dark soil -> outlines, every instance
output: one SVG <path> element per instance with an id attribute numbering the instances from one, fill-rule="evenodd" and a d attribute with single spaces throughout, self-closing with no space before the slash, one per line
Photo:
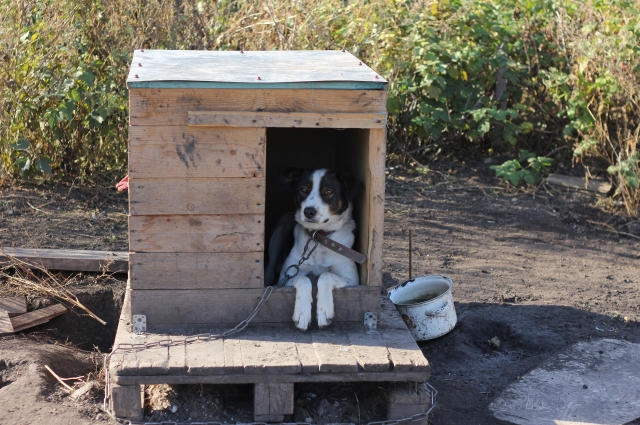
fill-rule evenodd
<path id="1" fill-rule="evenodd" d="M 485 164 L 439 164 L 426 175 L 412 174 L 401 168 L 388 173 L 384 260 L 384 285 L 389 286 L 408 279 L 408 231 L 413 231 L 413 275 L 444 274 L 454 281 L 453 293 L 459 319 L 457 327 L 446 336 L 419 344 L 432 367 L 431 383 L 439 390 L 438 401 L 431 420 L 434 425 L 506 424 L 494 418 L 487 408 L 501 390 L 562 348 L 577 341 L 607 337 L 640 342 L 640 223 L 639 218 L 605 212 L 597 207 L 599 200 L 593 193 L 541 187 L 536 190 L 511 189 L 493 178 Z M 127 250 L 126 196 L 111 190 L 17 186 L 3 189 L 0 204 L 0 245 L 11 246 L 108 250 Z M 110 324 L 106 328 L 87 317 L 69 313 L 20 336 L 0 339 L 0 359 L 10 356 L 22 358 L 36 347 L 52 347 L 52 341 L 91 350 L 94 345 L 103 351 L 108 349 L 115 333 L 114 324 L 121 305 L 124 275 L 117 280 L 91 281 L 73 288 L 85 304 Z M 159 420 L 201 420 L 231 422 L 251 420 L 252 392 L 250 386 L 177 385 L 147 388 L 147 417 Z M 384 418 L 388 386 L 367 384 L 296 385 L 296 414 L 286 420 L 325 422 L 362 422 Z M 42 387 L 31 395 L 5 391 L 13 386 L 0 382 L 0 398 L 3 408 L 0 424 L 19 423 L 15 407 L 38 413 L 23 401 L 32 396 L 50 409 L 89 409 L 90 414 L 77 413 L 75 423 L 88 423 L 96 419 L 99 392 L 83 404 L 71 403 L 58 389 L 57 383 Z M 50 414 L 47 423 L 65 424 L 71 421 Z M 499 349 L 489 342 L 495 336 L 501 341 Z M 30 345 L 15 346 L 17 340 Z"/>

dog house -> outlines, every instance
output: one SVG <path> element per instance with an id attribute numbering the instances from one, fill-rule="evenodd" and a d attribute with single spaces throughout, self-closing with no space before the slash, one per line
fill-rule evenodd
<path id="1" fill-rule="evenodd" d="M 381 302 L 386 126 L 386 81 L 352 54 L 342 51 L 313 51 L 225 52 L 137 50 L 127 80 L 130 98 L 129 155 L 130 238 L 129 285 L 115 344 L 144 343 L 147 347 L 116 351 L 110 360 L 111 403 L 116 416 L 136 418 L 140 415 L 140 385 L 156 383 L 255 383 L 255 420 L 279 420 L 293 411 L 293 383 L 315 381 L 419 381 L 428 378 L 429 366 L 393 307 Z M 334 290 L 335 317 L 330 328 L 301 333 L 291 323 L 295 297 L 294 287 L 275 289 L 243 333 L 193 344 L 168 344 L 195 333 L 230 329 L 250 315 L 264 294 L 265 247 L 280 215 L 294 209 L 292 194 L 277 189 L 279 171 L 292 166 L 310 169 L 324 168 L 351 173 L 364 183 L 364 190 L 354 201 L 354 218 L 357 224 L 355 249 L 368 257 L 359 267 L 360 285 Z M 378 330 L 364 330 L 365 313 L 378 318 Z M 139 325 L 146 324 L 146 333 L 134 339 L 132 321 Z"/>

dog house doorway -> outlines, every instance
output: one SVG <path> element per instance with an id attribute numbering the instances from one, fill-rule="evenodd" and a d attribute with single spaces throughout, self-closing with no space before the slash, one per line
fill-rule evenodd
<path id="1" fill-rule="evenodd" d="M 279 218 L 284 214 L 294 210 L 293 193 L 289 190 L 279 190 L 278 179 L 282 172 L 290 167 L 301 168 L 309 170 L 324 168 L 334 171 L 347 172 L 360 180 L 364 185 L 364 189 L 353 201 L 353 218 L 356 223 L 355 241 L 353 249 L 368 256 L 371 246 L 371 211 L 373 207 L 369 200 L 375 191 L 380 198 L 380 187 L 372 187 L 372 167 L 369 162 L 371 133 L 370 129 L 348 128 L 344 129 L 324 128 L 266 128 L 266 165 L 265 224 L 265 246 L 267 246 Z M 377 286 L 381 283 L 369 280 L 368 262 L 363 265 L 358 265 L 360 284 Z M 265 252 L 265 264 L 268 264 L 268 252 Z M 375 172 L 385 171 L 383 167 Z"/>

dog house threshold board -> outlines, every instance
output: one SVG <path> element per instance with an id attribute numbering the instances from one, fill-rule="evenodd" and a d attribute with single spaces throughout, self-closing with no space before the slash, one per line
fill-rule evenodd
<path id="1" fill-rule="evenodd" d="M 430 366 L 391 302 L 385 297 L 381 297 L 381 306 L 377 332 L 366 333 L 362 324 L 350 323 L 335 323 L 324 329 L 313 329 L 303 334 L 293 326 L 278 326 L 256 325 L 228 338 L 194 343 L 187 345 L 174 345 L 130 352 L 117 352 L 111 357 L 110 370 L 112 383 L 124 386 L 167 383 L 172 384 L 201 383 L 224 384 L 320 382 L 393 381 L 422 381 L 429 378 Z M 148 334 L 143 338 L 135 338 L 131 332 L 129 290 L 127 292 L 114 346 L 127 343 L 138 344 L 166 340 L 179 341 L 185 338 L 186 334 Z M 209 333 L 221 333 L 229 328 L 207 329 Z"/>

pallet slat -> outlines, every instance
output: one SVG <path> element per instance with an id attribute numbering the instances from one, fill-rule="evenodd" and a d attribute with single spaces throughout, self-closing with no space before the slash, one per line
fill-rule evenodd
<path id="1" fill-rule="evenodd" d="M 268 89 L 254 90 L 232 89 L 201 89 L 197 90 L 181 89 L 129 89 L 130 105 L 130 126 L 166 125 L 173 126 L 179 125 L 188 126 L 188 113 L 196 104 L 200 111 L 286 111 L 309 112 L 321 111 L 350 112 L 386 112 L 386 90 L 350 90 Z"/>
<path id="2" fill-rule="evenodd" d="M 197 324 L 214 326 L 227 325 L 234 325 L 245 319 L 254 309 L 263 293 L 263 289 L 212 289 L 210 290 L 132 290 L 131 295 L 132 314 L 146 314 L 148 329 L 156 331 L 182 325 L 192 326 Z M 375 287 L 360 286 L 333 290 L 336 316 L 334 322 L 362 322 L 365 311 L 376 311 L 379 307 L 379 290 Z M 295 288 L 287 287 L 274 290 L 270 298 L 261 309 L 251 323 L 291 323 L 295 299 Z"/>
<path id="3" fill-rule="evenodd" d="M 0 298 L 0 311 L 6 311 L 9 317 L 13 317 L 22 314 L 27 313 L 27 305 L 25 296 L 16 296 L 14 297 L 6 297 Z"/>
<path id="4" fill-rule="evenodd" d="M 379 373 L 388 371 L 390 366 L 389 357 L 389 353 L 379 333 L 377 332 L 363 333 L 361 327 L 358 332 L 350 331 L 348 335 L 350 344 L 350 349 L 360 368 L 367 372 L 372 372 Z"/>
<path id="5" fill-rule="evenodd" d="M 174 178 L 263 177 L 265 168 L 265 129 L 253 128 L 218 129 L 174 126 L 129 126 L 129 155 L 128 164 L 130 178 Z"/>
<path id="6" fill-rule="evenodd" d="M 234 127 L 255 128 L 274 127 L 303 128 L 386 128 L 387 115 L 383 112 L 366 113 L 300 112 L 244 112 L 222 111 L 188 111 L 188 118 L 189 126 L 222 127 Z"/>
<path id="7" fill-rule="evenodd" d="M 225 374 L 225 362 L 224 339 L 218 339 L 201 343 L 194 343 L 186 346 L 186 356 L 185 358 L 188 375 L 198 375 L 221 374 Z"/>
<path id="8" fill-rule="evenodd" d="M 320 374 L 329 373 L 358 373 L 358 366 L 356 360 L 349 347 L 349 339 L 345 333 L 337 331 L 334 325 L 334 329 L 330 327 L 321 332 L 314 332 L 312 335 L 313 346 L 319 361 L 319 370 Z"/>
<path id="9" fill-rule="evenodd" d="M 10 319 L 14 332 L 18 332 L 47 322 L 52 319 L 67 312 L 67 309 L 61 304 L 56 304 L 37 310 L 36 310 L 11 318 Z"/>
<path id="10" fill-rule="evenodd" d="M 263 251 L 264 229 L 263 217 L 259 215 L 250 215 L 205 215 L 183 216 L 131 216 L 129 220 L 130 242 L 130 250 L 134 252 L 252 252 Z"/>
<path id="11" fill-rule="evenodd" d="M 244 373 L 249 375 L 260 374 L 291 374 L 300 373 L 301 368 L 296 349 L 295 342 L 283 337 L 282 331 L 267 328 L 256 331 L 251 329 L 245 330 L 240 339 L 244 369 Z"/>
<path id="12" fill-rule="evenodd" d="M 262 252 L 247 252 L 245 253 L 131 253 L 129 273 L 132 289 L 212 289 L 235 288 L 264 288 L 264 269 L 263 262 L 264 256 Z"/>

